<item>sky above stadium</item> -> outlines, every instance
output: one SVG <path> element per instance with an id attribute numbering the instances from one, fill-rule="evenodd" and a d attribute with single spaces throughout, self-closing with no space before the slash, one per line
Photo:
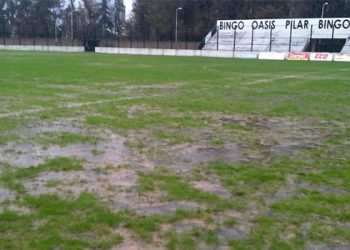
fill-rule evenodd
<path id="1" fill-rule="evenodd" d="M 130 17 L 132 9 L 132 6 L 133 0 L 124 0 L 124 4 L 126 9 L 126 18 L 128 19 Z"/>
<path id="2" fill-rule="evenodd" d="M 124 0 L 124 4 L 126 9 L 126 19 L 129 19 L 132 11 L 132 5 L 134 0 Z M 65 3 L 68 4 L 69 4 L 69 0 L 66 0 Z"/>

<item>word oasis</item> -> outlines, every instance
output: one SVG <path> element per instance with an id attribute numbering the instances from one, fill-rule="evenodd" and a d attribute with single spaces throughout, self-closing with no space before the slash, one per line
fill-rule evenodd
<path id="1" fill-rule="evenodd" d="M 268 19 L 264 20 L 260 19 L 254 20 L 218 20 L 217 25 L 220 31 L 245 30 L 243 29 L 256 30 L 285 29 L 289 30 L 291 29 L 296 30 L 301 29 L 305 29 L 334 30 L 332 29 L 341 30 L 341 29 L 346 30 L 350 29 L 350 18 L 325 18 L 321 19 L 313 18 L 308 19 Z"/>

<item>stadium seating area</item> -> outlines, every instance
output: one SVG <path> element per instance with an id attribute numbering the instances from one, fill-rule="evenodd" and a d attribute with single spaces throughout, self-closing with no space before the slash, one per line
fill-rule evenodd
<path id="1" fill-rule="evenodd" d="M 287 29 L 283 26 L 276 26 L 273 30 L 267 29 L 257 29 L 253 30 L 250 28 L 239 30 L 241 29 L 220 31 L 216 26 L 210 31 L 204 39 L 205 43 L 203 47 L 204 50 L 219 50 L 242 51 L 265 52 L 265 51 L 278 52 L 287 52 L 292 51 L 296 52 L 307 51 L 310 47 L 310 43 L 311 39 L 320 39 L 345 38 L 344 34 L 339 31 L 335 30 L 332 35 L 332 30 L 312 29 Z M 350 53 L 350 37 L 346 37 L 347 39 L 345 45 L 340 52 L 343 53 Z"/>

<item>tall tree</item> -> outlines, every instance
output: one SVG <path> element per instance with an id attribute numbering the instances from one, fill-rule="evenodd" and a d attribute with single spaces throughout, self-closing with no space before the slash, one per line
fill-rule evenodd
<path id="1" fill-rule="evenodd" d="M 110 33 L 112 30 L 113 24 L 111 18 L 111 13 L 108 4 L 107 0 L 102 0 L 102 4 L 101 2 L 100 7 L 98 10 L 98 23 L 101 29 L 102 33 L 105 32 L 109 31 Z"/>

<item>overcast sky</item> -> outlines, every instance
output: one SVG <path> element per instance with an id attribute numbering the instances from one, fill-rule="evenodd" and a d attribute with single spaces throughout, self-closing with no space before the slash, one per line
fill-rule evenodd
<path id="1" fill-rule="evenodd" d="M 124 4 L 126 8 L 126 18 L 128 19 L 131 13 L 133 0 L 124 0 Z"/>
<path id="2" fill-rule="evenodd" d="M 126 8 L 126 19 L 128 19 L 130 15 L 132 10 L 132 6 L 133 0 L 124 0 L 124 4 Z M 69 4 L 69 0 L 66 0 L 65 3 L 68 4 Z M 77 4 L 76 2 L 75 4 Z"/>

